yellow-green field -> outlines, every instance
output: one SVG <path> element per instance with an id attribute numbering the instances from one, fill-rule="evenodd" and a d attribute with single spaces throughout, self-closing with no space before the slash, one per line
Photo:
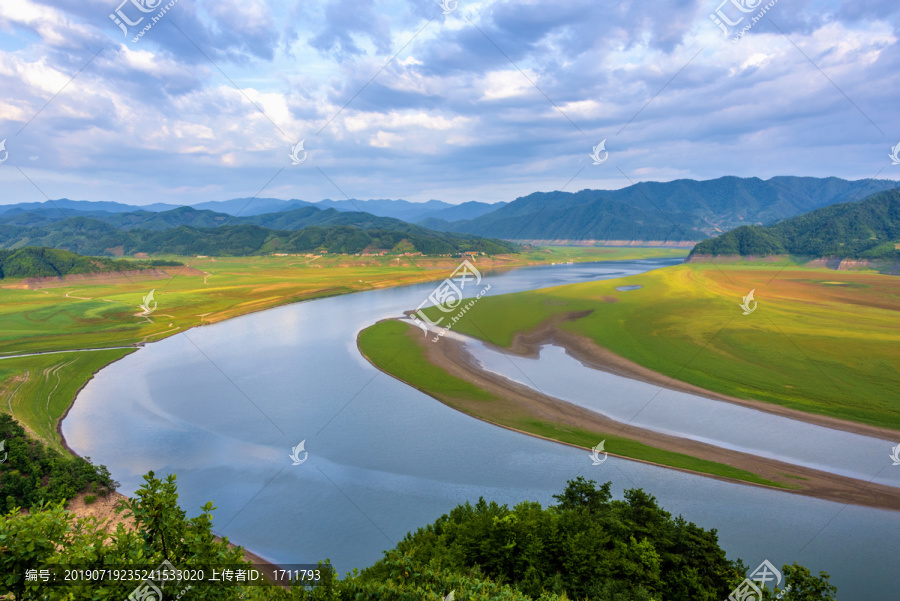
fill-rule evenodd
<path id="1" fill-rule="evenodd" d="M 481 299 L 453 329 L 507 347 L 517 333 L 529 331 L 555 314 L 591 310 L 588 316 L 562 324 L 563 328 L 587 336 L 601 346 L 654 371 L 705 389 L 745 399 L 754 399 L 812 413 L 900 430 L 900 287 L 900 278 L 866 271 L 838 271 L 772 264 L 739 262 L 725 265 L 705 263 L 680 265 L 625 278 L 583 283 Z M 755 290 L 756 310 L 745 315 L 739 304 L 751 290 Z M 623 285 L 641 285 L 641 289 L 626 291 L 615 290 Z"/>
<path id="2" fill-rule="evenodd" d="M 27 428 L 57 447 L 62 443 L 56 432 L 56 424 L 71 403 L 77 391 L 99 368 L 131 351 L 125 350 L 59 353 L 26 357 L 15 355 L 65 350 L 104 349 L 158 340 L 203 323 L 211 323 L 274 306 L 321 297 L 442 279 L 460 262 L 451 257 L 368 257 L 327 255 L 321 256 L 255 257 L 157 257 L 183 261 L 187 268 L 164 268 L 172 277 L 133 276 L 113 279 L 96 278 L 55 283 L 42 283 L 39 289 L 26 289 L 21 281 L 0 280 L 0 358 L 0 389 L 0 410 L 10 412 Z M 524 254 L 475 258 L 480 270 L 501 269 L 536 264 L 685 256 L 685 250 L 669 249 L 556 247 L 537 249 Z M 157 308 L 149 317 L 139 316 L 142 298 L 153 289 Z"/>

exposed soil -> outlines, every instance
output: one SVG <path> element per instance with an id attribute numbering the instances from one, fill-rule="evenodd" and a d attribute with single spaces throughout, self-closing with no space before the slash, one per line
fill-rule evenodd
<path id="1" fill-rule="evenodd" d="M 516 335 L 510 348 L 501 350 L 527 357 L 536 358 L 542 345 L 553 343 L 565 349 L 566 353 L 578 360 L 585 366 L 669 389 L 707 398 L 736 404 L 784 417 L 825 427 L 877 438 L 892 440 L 900 434 L 894 430 L 801 411 L 752 399 L 743 399 L 707 390 L 692 384 L 676 380 L 635 363 L 598 345 L 588 338 L 559 328 L 559 323 L 580 318 L 586 314 L 573 312 L 545 322 L 531 332 Z"/>
<path id="2" fill-rule="evenodd" d="M 72 274 L 65 276 L 37 277 L 14 280 L 3 285 L 2 288 L 36 289 L 62 287 L 69 286 L 75 283 L 90 285 L 91 284 L 113 284 L 121 280 L 127 280 L 133 277 L 144 280 L 172 278 L 178 276 L 201 276 L 205 273 L 189 266 L 176 266 L 163 269 L 150 269 L 100 273 Z"/>
<path id="3" fill-rule="evenodd" d="M 87 494 L 81 494 L 69 501 L 67 510 L 79 518 L 94 517 L 101 521 L 105 521 L 104 530 L 109 533 L 114 533 L 117 528 L 118 524 L 123 524 L 126 529 L 132 532 L 135 528 L 133 519 L 124 517 L 126 512 L 118 513 L 115 510 L 121 500 L 128 498 L 118 492 L 114 492 L 105 497 L 96 494 L 96 500 L 90 504 L 86 504 L 84 499 Z M 245 549 L 243 559 L 251 563 L 267 567 L 276 568 L 276 565 Z M 228 543 L 231 548 L 237 547 L 232 543 Z M 221 540 L 219 536 L 215 539 Z"/>
<path id="4" fill-rule="evenodd" d="M 793 490 L 775 489 L 837 502 L 900 511 L 900 489 L 854 479 L 653 431 L 618 422 L 568 402 L 541 393 L 496 374 L 483 370 L 460 342 L 446 337 L 436 344 L 416 330 L 409 335 L 425 350 L 427 360 L 453 375 L 495 395 L 500 400 L 489 402 L 431 395 L 449 406 L 495 425 L 543 438 L 509 425 L 531 420 L 553 423 L 563 429 L 575 428 L 598 433 L 598 441 L 611 434 L 628 438 L 653 447 L 727 465 L 756 474 L 765 479 L 797 487 Z M 516 336 L 509 351 L 525 356 L 536 356 L 541 345 L 550 342 L 563 346 L 573 356 L 589 367 L 721 401 L 732 402 L 809 422 L 868 435 L 897 434 L 891 431 L 798 412 L 763 403 L 719 395 L 667 377 L 642 367 L 599 347 L 588 339 L 561 330 L 556 326 L 564 319 L 575 319 L 585 314 L 573 313 L 549 322 L 526 334 Z M 705 477 L 735 481 L 703 473 Z M 738 480 L 742 484 L 761 486 Z"/>

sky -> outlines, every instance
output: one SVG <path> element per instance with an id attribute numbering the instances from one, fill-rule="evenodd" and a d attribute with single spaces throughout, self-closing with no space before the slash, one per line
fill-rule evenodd
<path id="1" fill-rule="evenodd" d="M 269 197 L 289 199 L 400 198 L 412 201 L 509 201 L 536 191 L 622 188 L 635 182 L 688 178 L 801 176 L 900 179 L 900 124 L 900 57 L 897 0 L 810 1 L 796 0 L 671 0 L 667 1 L 503 0 L 335 0 L 3 0 L 0 4 L 0 194 L 0 204 L 63 198 L 146 204 L 156 202 L 186 204 L 234 198 Z"/>

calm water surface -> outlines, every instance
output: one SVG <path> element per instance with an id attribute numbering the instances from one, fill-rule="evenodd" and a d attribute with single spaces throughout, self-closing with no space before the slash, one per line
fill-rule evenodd
<path id="1" fill-rule="evenodd" d="M 199 328 L 150 345 L 101 371 L 82 391 L 62 427 L 67 441 L 77 452 L 109 467 L 126 495 L 138 488 L 146 471 L 177 473 L 182 504 L 193 516 L 205 501 L 215 501 L 215 530 L 272 561 L 303 564 L 329 557 L 341 572 L 370 565 L 409 531 L 432 521 L 461 502 L 485 498 L 512 505 L 527 498 L 547 504 L 575 475 L 611 482 L 619 498 L 624 488 L 641 487 L 653 494 L 666 509 L 708 528 L 717 528 L 724 549 L 753 568 L 766 557 L 776 565 L 798 561 L 814 571 L 829 571 L 843 601 L 896 598 L 896 570 L 900 513 L 861 508 L 719 481 L 616 458 L 594 467 L 587 452 L 494 427 L 450 409 L 374 369 L 357 353 L 356 334 L 376 321 L 418 306 L 434 288 L 434 283 L 380 290 L 290 305 Z M 676 259 L 534 267 L 484 276 L 492 295 L 589 280 L 620 277 L 674 264 Z M 290 450 L 305 439 L 308 461 L 291 466 Z"/>
<path id="2" fill-rule="evenodd" d="M 888 470 L 893 442 L 823 427 L 728 403 L 720 402 L 587 368 L 556 345 L 545 345 L 540 350 L 540 357 L 533 359 L 510 355 L 486 346 L 479 341 L 465 338 L 466 348 L 485 369 L 531 388 L 589 409 L 621 422 L 722 447 L 868 481 L 900 487 L 900 469 Z M 616 452 L 607 445 L 606 451 Z"/>

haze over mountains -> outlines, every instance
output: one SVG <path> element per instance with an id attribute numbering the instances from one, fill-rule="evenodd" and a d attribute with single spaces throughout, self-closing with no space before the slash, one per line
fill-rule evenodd
<path id="1" fill-rule="evenodd" d="M 351 199 L 339 201 L 327 199 L 317 202 L 309 202 L 295 199 L 289 200 L 270 198 L 236 198 L 231 200 L 203 202 L 189 206 L 196 210 L 217 212 L 233 216 L 250 216 L 287 211 L 304 207 L 327 209 L 331 208 L 341 211 L 367 212 L 378 216 L 391 217 L 412 223 L 431 218 L 453 221 L 474 218 L 503 206 L 505 202 L 491 204 L 472 201 L 456 205 L 436 200 L 420 203 L 415 203 L 403 200 L 365 200 Z M 85 213 L 119 213 L 140 211 L 153 212 L 163 212 L 187 206 L 161 203 L 140 206 L 108 201 L 98 202 L 81 200 L 59 199 L 54 201 L 21 203 L 0 205 L 0 215 L 13 211 L 20 212 L 58 210 L 70 210 Z"/>
<path id="2" fill-rule="evenodd" d="M 889 180 L 865 180 L 851 181 L 835 178 L 784 177 L 770 179 L 727 177 L 704 181 L 686 180 L 641 183 L 618 190 L 583 190 L 579 192 L 536 192 L 508 203 L 469 202 L 457 206 L 435 200 L 417 204 L 402 200 L 356 200 L 312 202 L 263 198 L 205 202 L 189 207 L 162 204 L 137 207 L 121 203 L 62 200 L 0 206 L 0 249 L 30 244 L 57 246 L 65 242 L 59 228 L 70 228 L 76 219 L 92 220 L 81 224 L 95 234 L 114 239 L 114 232 L 143 231 L 160 232 L 175 228 L 214 228 L 226 226 L 254 226 L 281 231 L 296 231 L 310 226 L 325 227 L 344 226 L 422 234 L 430 230 L 480 237 L 525 241 L 534 240 L 565 242 L 592 241 L 619 241 L 696 242 L 743 225 L 767 225 L 833 204 L 860 200 L 879 192 L 898 188 L 900 182 Z"/>

